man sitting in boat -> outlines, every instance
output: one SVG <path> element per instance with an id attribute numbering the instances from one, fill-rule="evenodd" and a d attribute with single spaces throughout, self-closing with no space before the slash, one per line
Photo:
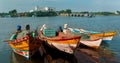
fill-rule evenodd
<path id="1" fill-rule="evenodd" d="M 63 33 L 66 34 L 71 35 L 75 35 L 69 30 L 68 25 L 69 24 L 64 24 L 64 26 Z"/>
<path id="2" fill-rule="evenodd" d="M 27 29 L 22 32 L 23 33 L 23 37 L 24 36 L 28 35 L 34 37 L 35 36 L 35 32 L 30 32 L 30 26 L 31 25 L 27 24 L 25 29 Z"/>
<path id="3" fill-rule="evenodd" d="M 30 35 L 30 25 L 29 24 L 27 25 L 26 26 L 24 31 L 23 32 L 22 30 L 23 36 Z"/>
<path id="4" fill-rule="evenodd" d="M 30 25 L 26 25 L 26 30 L 22 30 L 20 25 L 17 25 L 17 31 L 11 36 L 10 40 L 17 39 L 24 37 L 27 35 L 31 35 L 33 38 L 35 34 L 34 31 L 32 34 L 30 31 Z"/>
<path id="5" fill-rule="evenodd" d="M 19 26 L 18 24 L 17 29 L 16 36 L 17 34 L 16 39 L 24 37 L 23 36 L 22 30 L 20 24 Z"/>
<path id="6" fill-rule="evenodd" d="M 19 24 L 17 27 L 17 33 L 16 31 L 17 39 L 20 38 L 25 37 L 25 36 L 30 34 L 30 26 L 28 25 L 26 25 L 26 30 L 21 30 L 21 26 Z"/>
<path id="7" fill-rule="evenodd" d="M 22 37 L 20 36 L 22 31 L 21 29 L 21 26 L 19 25 L 17 25 L 17 30 L 10 38 L 10 40 L 16 39 Z"/>
<path id="8" fill-rule="evenodd" d="M 63 33 L 67 34 L 67 24 L 64 24 L 64 26 Z"/>

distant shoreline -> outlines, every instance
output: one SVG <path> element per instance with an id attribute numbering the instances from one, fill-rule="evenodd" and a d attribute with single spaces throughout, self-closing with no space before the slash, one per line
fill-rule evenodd
<path id="1" fill-rule="evenodd" d="M 39 11 L 29 12 L 17 13 L 17 11 L 15 10 L 13 10 L 8 13 L 0 13 L 0 18 L 9 17 L 45 17 L 58 16 L 67 16 L 80 17 L 89 17 L 102 16 L 120 16 L 120 12 L 115 12 L 117 13 L 113 12 L 71 12 L 71 10 L 65 11 Z"/>

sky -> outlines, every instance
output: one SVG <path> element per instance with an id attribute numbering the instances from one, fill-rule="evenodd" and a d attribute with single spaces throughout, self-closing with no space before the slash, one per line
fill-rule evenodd
<path id="1" fill-rule="evenodd" d="M 23 12 L 28 11 L 34 9 L 35 6 L 44 7 L 52 7 L 56 9 L 54 10 L 58 10 L 71 9 L 73 11 L 77 12 L 88 11 L 92 12 L 93 10 L 93 12 L 106 11 L 110 11 L 114 12 L 115 11 L 120 10 L 120 0 L 0 0 L 0 12 L 9 12 L 11 10 L 15 9 L 19 12 Z"/>

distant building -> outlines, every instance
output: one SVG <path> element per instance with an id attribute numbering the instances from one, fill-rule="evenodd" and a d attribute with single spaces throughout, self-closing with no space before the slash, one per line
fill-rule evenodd
<path id="1" fill-rule="evenodd" d="M 34 10 L 30 10 L 29 12 L 34 12 Z"/>
<path id="2" fill-rule="evenodd" d="M 55 8 L 51 7 L 44 7 L 34 6 L 36 7 L 32 10 L 30 10 L 30 12 L 39 11 L 44 11 L 42 12 L 47 11 L 55 11 Z"/>
<path id="3" fill-rule="evenodd" d="M 37 11 L 39 11 L 39 7 L 37 6 L 35 6 L 34 10 Z"/>
<path id="4" fill-rule="evenodd" d="M 119 14 L 119 11 L 117 11 L 113 13 L 118 14 Z"/>

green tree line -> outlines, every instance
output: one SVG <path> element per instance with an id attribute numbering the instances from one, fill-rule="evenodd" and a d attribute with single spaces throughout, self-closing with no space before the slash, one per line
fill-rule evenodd
<path id="1" fill-rule="evenodd" d="M 75 13 L 71 11 L 73 10 L 69 9 L 57 11 L 40 11 L 26 12 L 18 13 L 16 9 L 12 9 L 14 10 L 11 10 L 7 13 L 2 12 L 4 13 L 0 13 L 0 17 L 7 17 L 5 16 L 10 17 L 30 17 L 35 16 L 36 17 L 49 16 L 57 16 L 62 13 L 66 13 L 70 14 L 71 13 Z M 116 15 L 115 13 L 116 12 L 89 12 L 94 14 L 96 15 L 100 15 L 107 16 L 112 15 Z M 89 13 L 88 11 L 84 11 L 82 12 L 77 12 L 79 13 L 86 14 L 84 13 Z M 119 15 L 120 15 L 120 11 L 115 11 L 119 14 L 116 14 Z"/>
<path id="2" fill-rule="evenodd" d="M 0 13 L 0 17 L 4 17 L 9 15 L 11 17 L 30 17 L 35 16 L 35 17 L 48 16 L 57 16 L 57 13 L 54 11 L 38 11 L 30 12 L 26 12 L 18 13 L 16 9 L 12 10 L 7 13 Z"/>

